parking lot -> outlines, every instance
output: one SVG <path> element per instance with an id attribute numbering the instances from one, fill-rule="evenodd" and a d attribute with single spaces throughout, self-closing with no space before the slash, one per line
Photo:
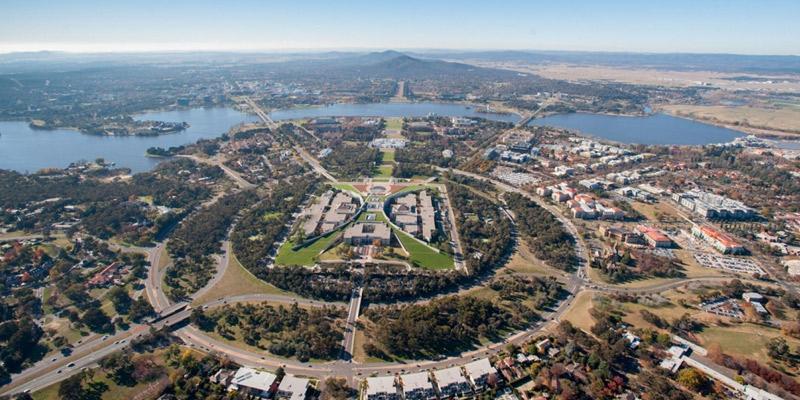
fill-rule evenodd
<path id="1" fill-rule="evenodd" d="M 755 273 L 761 274 L 765 274 L 765 272 L 761 266 L 756 262 L 747 258 L 725 256 L 709 253 L 695 253 L 694 256 L 698 263 L 704 267 L 717 269 L 736 273 L 749 274 L 751 275 Z"/>

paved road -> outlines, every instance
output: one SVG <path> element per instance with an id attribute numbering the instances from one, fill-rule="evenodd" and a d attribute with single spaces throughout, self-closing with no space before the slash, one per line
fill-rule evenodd
<path id="1" fill-rule="evenodd" d="M 312 156 L 302 147 L 298 145 L 294 147 L 302 159 L 310 165 L 314 171 L 326 178 L 328 180 L 334 183 L 338 183 L 338 180 L 331 174 Z"/>
<path id="2" fill-rule="evenodd" d="M 148 298 L 155 311 L 158 313 L 170 306 L 170 302 L 163 290 L 163 277 L 167 267 L 159 269 L 160 258 L 162 257 L 162 251 L 166 245 L 160 242 L 156 247 L 148 251 L 148 258 L 150 265 L 148 272 L 148 276 L 145 282 L 145 290 Z"/>
<path id="3" fill-rule="evenodd" d="M 560 318 L 568 309 L 576 294 L 585 286 L 585 267 L 588 263 L 585 248 L 573 224 L 550 205 L 525 192 L 498 181 L 489 179 L 496 186 L 505 191 L 523 194 L 554 214 L 577 239 L 576 250 L 580 258 L 584 260 L 575 274 L 569 274 L 566 289 L 571 293 L 555 310 L 541 314 L 543 319 L 524 331 L 516 333 L 500 343 L 496 343 L 443 360 L 396 363 L 372 363 L 358 364 L 349 359 L 325 363 L 307 364 L 282 359 L 217 341 L 192 326 L 184 326 L 175 331 L 176 335 L 190 346 L 226 355 L 234 361 L 249 366 L 271 368 L 284 367 L 288 373 L 312 376 L 322 378 L 328 376 L 344 376 L 352 385 L 357 376 L 376 374 L 406 373 L 465 364 L 474 359 L 500 352 L 508 343 L 521 344 L 538 335 L 541 330 L 558 322 Z M 150 327 L 144 325 L 135 325 L 130 330 L 103 341 L 94 340 L 75 348 L 73 355 L 55 362 L 43 360 L 35 366 L 13 377 L 13 383 L 1 389 L 5 392 L 18 392 L 29 389 L 34 391 L 59 381 L 85 367 L 94 365 L 104 356 L 127 346 L 130 336 L 140 334 Z M 163 271 L 157 270 L 163 243 L 148 251 L 151 264 L 150 272 L 145 286 L 148 297 L 156 310 L 161 311 L 171 306 L 162 289 Z M 253 294 L 221 298 L 205 303 L 199 307 L 212 307 L 239 302 L 293 302 L 313 306 L 331 305 L 342 306 L 346 304 L 300 299 L 289 295 L 271 294 Z M 639 288 L 625 288 L 589 283 L 590 288 L 597 291 L 659 292 L 694 282 L 717 282 L 731 279 L 727 277 L 712 276 L 687 279 Z M 353 329 L 345 335 L 344 348 L 352 355 L 355 326 L 359 313 L 360 302 L 351 301 L 348 313 L 348 323 Z M 190 314 L 192 309 L 185 309 L 155 324 L 155 328 L 183 324 Z M 488 179 L 480 175 L 457 170 L 449 171 L 481 179 Z M 223 259 L 227 265 L 228 244 Z M 68 362 L 75 362 L 75 367 L 65 367 Z M 204 290 L 212 287 L 216 280 L 212 280 Z"/>
<path id="4" fill-rule="evenodd" d="M 216 256 L 216 270 L 214 275 L 205 286 L 190 296 L 194 300 L 201 298 L 221 280 L 230 264 L 230 259 L 231 245 L 230 241 L 226 240 L 222 244 L 223 251 L 221 255 Z M 227 236 L 229 236 L 233 229 L 232 227 Z"/>
<path id="5" fill-rule="evenodd" d="M 278 128 L 278 124 L 274 122 L 264 110 L 255 102 L 247 96 L 243 96 L 244 100 L 257 115 L 270 129 L 274 130 Z"/>
<path id="6" fill-rule="evenodd" d="M 176 157 L 188 158 L 196 162 L 217 166 L 222 169 L 224 173 L 236 183 L 239 188 L 244 190 L 254 188 L 256 186 L 245 179 L 236 171 L 225 165 L 224 162 L 216 158 L 206 158 L 193 155 L 177 155 Z"/>
<path id="7" fill-rule="evenodd" d="M 360 312 L 361 304 L 363 296 L 363 287 L 360 287 L 353 289 L 348 309 L 348 314 L 346 322 L 342 348 L 343 348 L 341 359 L 344 361 L 351 362 L 353 357 L 353 351 L 354 347 L 355 335 L 357 328 L 357 322 Z"/>

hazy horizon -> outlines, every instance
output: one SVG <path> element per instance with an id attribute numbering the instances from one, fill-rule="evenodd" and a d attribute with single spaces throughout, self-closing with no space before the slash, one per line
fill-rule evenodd
<path id="1" fill-rule="evenodd" d="M 53 4 L 39 0 L 25 1 L 9 0 L 1 7 L 7 19 L 0 27 L 0 53 L 55 51 L 77 53 L 221 52 L 296 52 L 396 50 L 436 50 L 481 51 L 493 50 L 716 54 L 765 55 L 800 55 L 800 3 L 787 0 L 769 0 L 755 3 L 743 0 L 694 2 L 682 0 L 666 3 L 642 3 L 630 0 L 598 3 L 584 0 L 565 5 L 538 1 L 510 1 L 489 4 L 477 1 L 450 2 L 411 0 L 400 3 L 378 3 L 359 0 L 341 4 L 312 0 L 298 3 L 242 0 L 223 4 L 205 1 L 179 1 L 164 3 L 147 0 L 134 3 L 108 3 L 95 0 L 83 0 L 62 4 Z"/>

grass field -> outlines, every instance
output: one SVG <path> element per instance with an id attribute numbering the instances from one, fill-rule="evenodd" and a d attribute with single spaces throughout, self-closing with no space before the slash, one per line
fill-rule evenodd
<path id="1" fill-rule="evenodd" d="M 257 278 L 244 268 L 235 256 L 231 255 L 229 265 L 221 279 L 212 289 L 208 291 L 201 297 L 196 299 L 193 304 L 202 304 L 219 298 L 233 295 L 252 294 L 286 294 L 288 293 Z"/>
<path id="2" fill-rule="evenodd" d="M 745 127 L 749 126 L 759 128 L 789 131 L 800 131 L 800 109 L 794 107 L 772 108 L 766 108 L 746 106 L 714 106 L 692 105 L 669 105 L 663 107 L 666 111 L 678 115 L 713 122 L 731 125 L 738 123 Z"/>
<path id="3" fill-rule="evenodd" d="M 395 162 L 395 151 L 393 150 L 382 150 L 382 163 L 385 164 Z"/>
<path id="4" fill-rule="evenodd" d="M 381 165 L 377 168 L 377 174 L 373 175 L 374 178 L 381 179 L 387 179 L 392 177 L 393 167 L 392 165 L 385 164 Z"/>
<path id="5" fill-rule="evenodd" d="M 448 269 L 454 267 L 454 259 L 448 254 L 444 253 L 440 253 L 433 249 L 421 243 L 409 236 L 405 233 L 393 228 L 395 234 L 409 253 L 409 259 L 417 264 L 422 268 L 435 270 Z"/>
<path id="6" fill-rule="evenodd" d="M 583 291 L 578 294 L 570 307 L 561 318 L 563 320 L 569 321 L 575 326 L 589 333 L 592 325 L 594 325 L 594 321 L 589 312 L 589 310 L 592 306 L 592 298 L 595 293 L 588 291 Z"/>
<path id="7" fill-rule="evenodd" d="M 349 184 L 343 183 L 336 183 L 331 185 L 337 189 L 351 191 L 355 193 L 360 193 L 360 191 L 358 190 L 353 186 Z"/>
<path id="8" fill-rule="evenodd" d="M 747 323 L 728 326 L 718 326 L 706 327 L 697 335 L 702 342 L 700 344 L 707 347 L 710 343 L 718 343 L 724 352 L 733 355 L 751 358 L 764 363 L 768 363 L 770 359 L 767 353 L 766 345 L 769 340 L 774 337 L 782 336 L 780 330 Z M 783 336 L 791 348 L 795 349 L 800 345 L 800 341 L 789 337 Z"/>
<path id="9" fill-rule="evenodd" d="M 536 275 L 560 277 L 562 272 L 554 268 L 548 266 L 534 256 L 531 252 L 526 244 L 520 243 L 517 250 L 507 264 L 507 268 L 516 272 Z"/>
<path id="10" fill-rule="evenodd" d="M 281 246 L 276 257 L 276 264 L 281 265 L 296 265 L 311 266 L 316 263 L 315 258 L 332 242 L 336 239 L 339 231 L 334 231 L 322 237 L 310 244 L 295 251 L 292 248 L 295 244 L 288 240 Z"/>
<path id="11" fill-rule="evenodd" d="M 390 130 L 401 130 L 402 128 L 403 122 L 403 118 L 393 117 L 391 118 L 386 118 L 386 124 L 385 129 Z"/>

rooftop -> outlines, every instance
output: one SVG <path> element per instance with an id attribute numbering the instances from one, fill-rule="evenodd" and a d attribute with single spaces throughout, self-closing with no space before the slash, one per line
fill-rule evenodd
<path id="1" fill-rule="evenodd" d="M 488 374 L 497 372 L 495 368 L 491 366 L 490 362 L 487 358 L 483 358 L 469 363 L 464 366 L 465 370 L 470 377 L 474 378 L 482 376 Z"/>
<path id="2" fill-rule="evenodd" d="M 269 391 L 271 387 L 277 378 L 274 374 L 245 367 L 241 367 L 236 373 L 231 381 L 231 385 L 240 386 L 255 389 L 262 391 Z"/>
<path id="3" fill-rule="evenodd" d="M 461 368 L 456 366 L 457 367 L 453 367 L 441 370 L 434 371 L 434 375 L 438 384 L 440 388 L 453 384 L 465 383 L 466 379 L 461 372 Z"/>
<path id="4" fill-rule="evenodd" d="M 382 377 L 371 377 L 367 378 L 367 395 L 373 395 L 383 393 L 396 393 L 395 380 L 394 376 L 384 376 Z"/>

